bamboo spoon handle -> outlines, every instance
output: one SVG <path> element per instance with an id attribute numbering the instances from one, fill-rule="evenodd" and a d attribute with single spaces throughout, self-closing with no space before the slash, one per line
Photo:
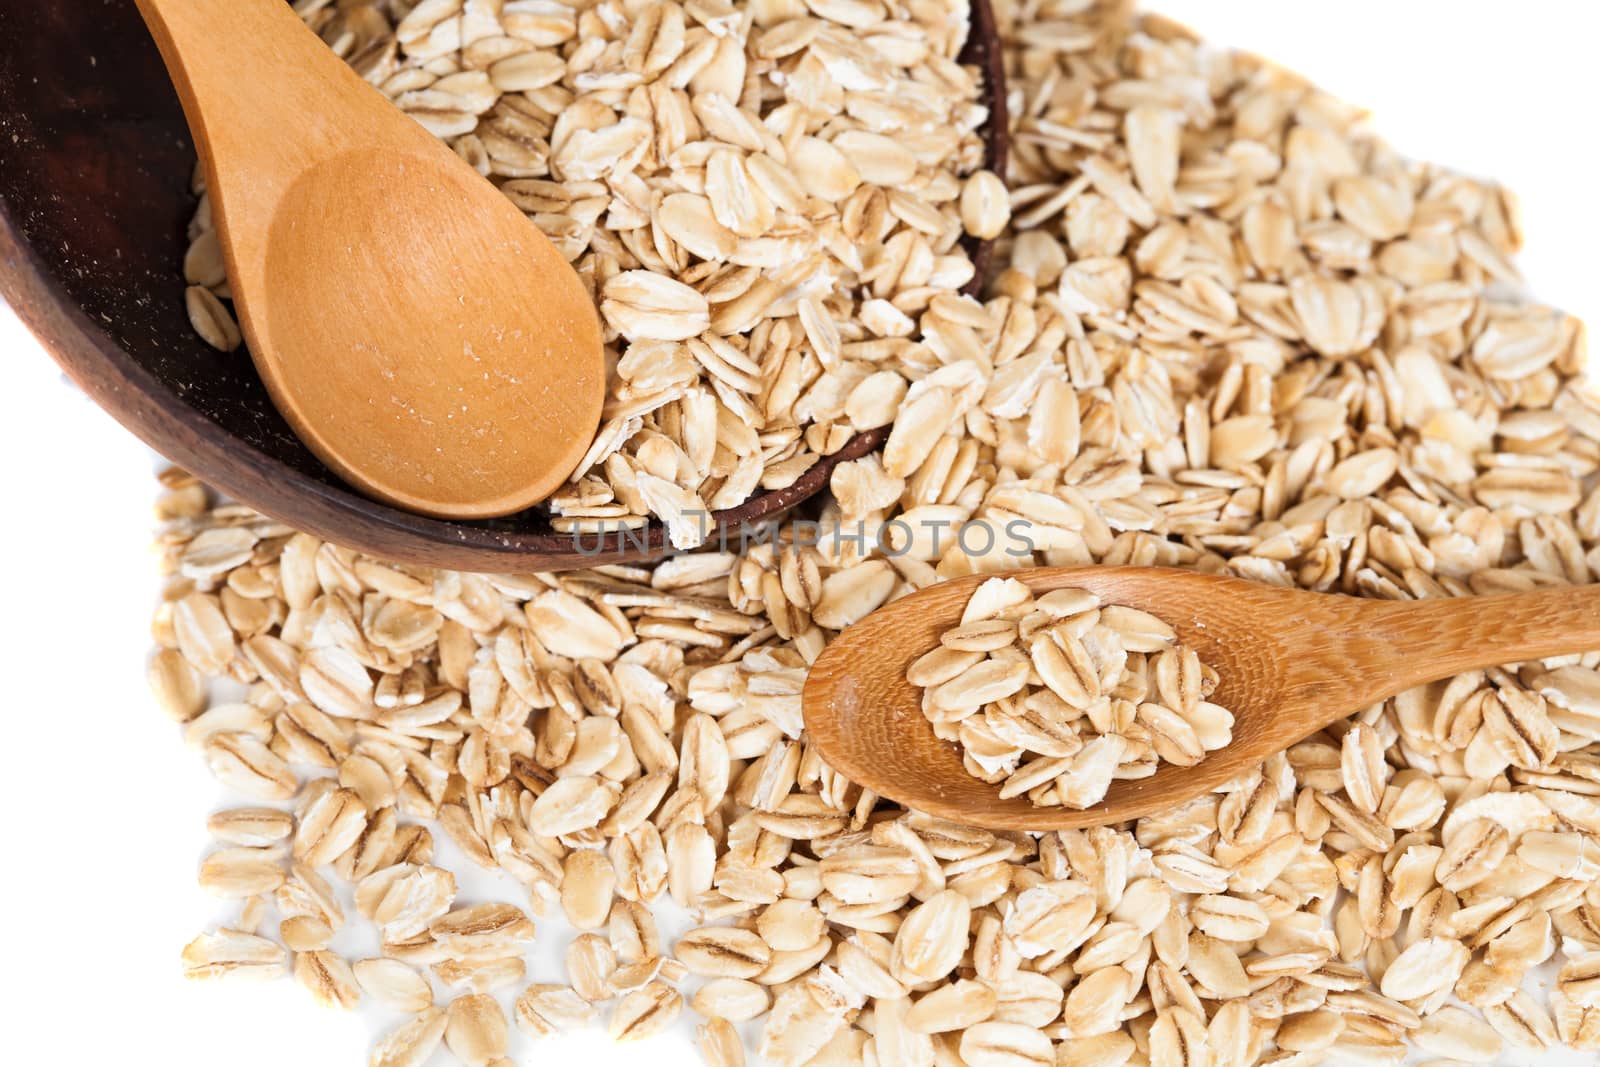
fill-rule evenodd
<path id="1" fill-rule="evenodd" d="M 338 128 L 336 117 L 346 112 L 329 104 L 330 99 L 374 91 L 328 49 L 283 0 L 135 0 L 176 87 L 200 156 L 214 182 L 218 175 L 209 167 L 213 157 L 230 160 L 228 219 L 239 232 L 265 232 L 263 225 L 242 225 L 253 211 L 271 212 L 294 177 L 358 140 L 361 131 Z M 238 160 L 252 161 L 249 169 L 236 169 Z"/>
<path id="2" fill-rule="evenodd" d="M 1363 696 L 1356 706 L 1368 704 L 1420 684 L 1487 667 L 1600 649 L 1600 585 L 1586 585 L 1484 597 L 1445 598 L 1403 602 L 1341 601 L 1339 614 L 1349 618 L 1318 618 L 1318 624 L 1327 640 L 1344 642 L 1339 658 L 1350 664 L 1348 679 L 1329 678 L 1324 656 L 1318 668 L 1288 665 L 1289 687 L 1321 686 L 1344 681 Z"/>

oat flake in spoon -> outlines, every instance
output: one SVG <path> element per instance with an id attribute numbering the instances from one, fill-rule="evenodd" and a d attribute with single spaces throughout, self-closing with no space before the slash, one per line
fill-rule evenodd
<path id="1" fill-rule="evenodd" d="M 1112 780 L 1148 777 L 1159 760 L 1188 768 L 1232 739 L 1233 714 L 1205 699 L 1216 686 L 1216 674 L 1159 617 L 1124 606 L 1102 605 L 1098 597 L 1084 590 L 1062 589 L 1037 597 L 1016 579 L 991 578 L 975 590 L 957 626 L 940 635 L 940 645 L 910 664 L 906 678 L 922 690 L 922 709 L 939 736 L 960 743 L 964 766 L 975 778 L 999 784 L 1001 798 L 1025 795 L 1034 805 L 1089 808 L 1103 799 Z"/>

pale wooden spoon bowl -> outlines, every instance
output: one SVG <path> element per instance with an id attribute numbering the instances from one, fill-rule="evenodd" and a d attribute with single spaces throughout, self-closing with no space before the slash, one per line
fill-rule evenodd
<path id="1" fill-rule="evenodd" d="M 1474 669 L 1600 648 L 1600 586 L 1580 586 L 1498 596 L 1395 602 L 1316 593 L 1167 568 L 1090 567 L 1034 569 L 1010 573 L 1038 594 L 1066 587 L 1089 589 L 1105 602 L 1143 609 L 1165 620 L 1221 677 L 1212 699 L 1236 714 L 1232 742 L 1189 768 L 1164 763 L 1147 779 L 1115 781 L 1103 802 L 1085 810 L 1034 806 L 1024 797 L 1000 799 L 997 787 L 967 775 L 956 744 L 938 739 L 920 709 L 920 694 L 904 677 L 909 664 L 936 645 L 941 632 L 957 623 L 974 588 L 989 576 L 977 576 L 940 583 L 892 602 L 850 627 L 829 645 L 811 669 L 803 694 L 805 730 L 829 766 L 891 801 L 938 817 L 995 829 L 1042 831 L 1113 824 L 1174 808 L 1212 789 L 1330 724 L 1406 689 Z"/>
<path id="2" fill-rule="evenodd" d="M 297 436 L 340 477 L 371 496 L 424 515 L 473 519 L 511 514 L 541 501 L 565 481 L 589 447 L 601 415 L 605 384 L 602 337 L 595 307 L 581 280 L 550 241 L 499 191 L 338 59 L 283 0 L 137 0 L 178 90 L 205 169 L 213 212 L 244 334 L 266 390 Z"/>

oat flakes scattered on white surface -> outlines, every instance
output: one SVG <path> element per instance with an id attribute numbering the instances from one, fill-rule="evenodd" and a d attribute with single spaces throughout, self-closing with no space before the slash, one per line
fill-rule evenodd
<path id="1" fill-rule="evenodd" d="M 273 850 L 281 884 L 241 901 L 239 920 L 192 942 L 183 961 L 193 976 L 284 974 L 292 965 L 263 916 L 377 925 L 386 957 L 430 975 L 435 1000 L 375 1046 L 374 1064 L 419 1064 L 441 1041 L 475 1062 L 585 1009 L 541 982 L 473 993 L 470 974 L 492 984 L 560 904 L 593 929 L 570 944 L 567 982 L 617 1037 L 638 1036 L 688 1008 L 754 1024 L 762 1063 L 990 1064 L 1403 1063 L 1409 1050 L 1470 1061 L 1600 1047 L 1600 896 L 1592 881 L 1600 842 L 1600 652 L 1473 673 L 1408 692 L 1324 731 L 1189 805 L 1124 826 L 1035 836 L 986 832 L 900 811 L 835 775 L 806 745 L 799 708 L 804 672 L 834 631 L 894 596 L 940 579 L 1038 562 L 1167 564 L 1381 598 L 1470 595 L 1592 580 L 1600 555 L 1600 495 L 1586 485 L 1600 458 L 1600 399 L 1583 379 L 1583 329 L 1516 288 L 1514 212 L 1499 189 L 1401 159 L 1363 131 L 1356 111 L 1290 76 L 1107 5 L 1059 1 L 1003 8 L 1017 149 L 999 274 L 982 306 L 944 301 L 885 454 L 839 467 L 817 548 L 794 544 L 557 574 L 477 576 L 394 566 L 315 541 L 169 476 L 161 505 L 167 577 L 152 675 L 162 702 L 225 783 L 297 818 L 288 845 L 220 844 Z M 919 539 L 891 556 L 825 534 L 895 517 L 981 524 L 999 535 L 988 553 Z M 508 875 L 507 901 L 458 901 L 454 875 L 433 862 L 439 832 L 473 862 Z M 336 963 L 293 968 L 317 994 L 338 1003 L 350 987 Z M 684 901 L 704 929 L 679 950 L 655 919 Z M 303 834 L 310 858 L 357 816 L 362 824 L 342 853 L 315 869 L 291 854 Z M 243 685 L 244 699 L 219 706 L 195 698 L 197 675 Z M 255 872 L 259 856 L 227 854 L 212 873 L 226 887 Z M 1028 560 L 1006 554 L 1006 525 L 1021 519 L 1037 545 Z M 735 1057 L 722 1027 L 709 1019 L 702 1044 L 715 1064 Z M 437 24 L 406 43 L 457 49 Z M 499 14 L 532 20 L 542 5 L 513 0 Z M 354 912 L 341 906 L 335 885 L 354 885 Z"/>

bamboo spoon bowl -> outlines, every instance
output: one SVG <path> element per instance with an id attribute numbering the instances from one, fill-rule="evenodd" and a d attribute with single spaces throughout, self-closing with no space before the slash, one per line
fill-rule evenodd
<path id="1" fill-rule="evenodd" d="M 599 426 L 605 391 L 603 340 L 597 311 L 582 281 L 547 237 L 490 183 L 348 67 L 280 0 L 136 0 L 176 86 L 206 170 L 211 207 L 248 350 L 275 406 L 316 456 L 358 490 L 407 510 L 445 518 L 482 518 L 514 513 L 541 502 L 572 474 Z"/>
<path id="2" fill-rule="evenodd" d="M 666 549 L 665 529 L 655 522 L 636 536 L 574 539 L 553 529 L 542 507 L 491 520 L 443 520 L 422 515 L 354 492 L 289 429 L 245 353 L 217 354 L 195 335 L 184 312 L 182 265 L 195 198 L 189 184 L 196 156 L 177 95 L 132 0 L 89 4 L 55 0 L 0 0 L 0 35 L 18 46 L 0 49 L 0 232 L 0 293 L 72 380 L 95 402 L 150 446 L 234 499 L 325 539 L 396 561 L 477 571 L 555 570 L 660 556 Z M 878 448 L 887 431 L 875 429 L 815 465 L 788 488 L 764 493 L 714 516 L 716 527 L 734 529 L 779 515 L 827 486 L 833 466 Z M 982 69 L 992 120 L 986 131 L 988 167 L 1003 173 L 1007 141 L 1000 51 L 989 7 L 977 1 L 972 36 L 963 60 Z M 969 245 L 982 276 L 990 247 Z"/>
<path id="3" fill-rule="evenodd" d="M 1024 797 L 999 799 L 999 788 L 968 775 L 955 743 L 939 739 L 920 709 L 920 693 L 905 677 L 906 668 L 956 622 L 983 575 L 943 582 L 894 601 L 849 627 L 825 649 L 811 669 L 803 696 L 806 733 L 827 763 L 850 779 L 897 803 L 938 817 L 995 829 L 1044 831 L 1113 824 L 1177 808 L 1338 720 L 1415 686 L 1479 668 L 1600 648 L 1600 586 L 1580 586 L 1487 597 L 1398 602 L 1316 593 L 1167 568 L 1091 567 L 1035 569 L 1010 573 L 1039 595 L 1060 588 L 1084 588 L 1106 603 L 1131 606 L 1159 616 L 1220 675 L 1212 700 L 1235 713 L 1232 742 L 1188 768 L 1162 763 L 1150 778 L 1115 781 L 1103 802 L 1083 810 L 1034 806 Z"/>

